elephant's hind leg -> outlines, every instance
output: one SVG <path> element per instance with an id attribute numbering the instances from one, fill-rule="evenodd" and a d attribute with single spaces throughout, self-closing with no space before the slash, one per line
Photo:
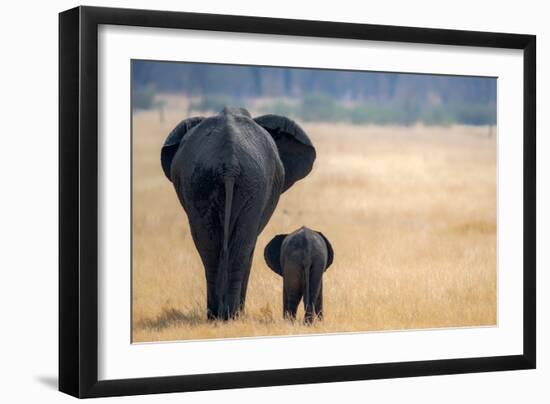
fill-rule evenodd
<path id="1" fill-rule="evenodd" d="M 209 210 L 200 215 L 196 212 L 192 212 L 189 217 L 192 236 L 205 270 L 206 285 L 207 303 L 206 312 L 208 320 L 216 320 L 218 313 L 218 298 L 216 292 L 216 280 L 217 270 L 219 263 L 219 254 L 222 244 L 222 236 L 217 223 L 217 214 Z"/>
<path id="2" fill-rule="evenodd" d="M 244 312 L 246 297 L 248 282 L 249 281 L 250 269 L 244 274 L 241 287 L 240 303 L 239 308 L 239 312 Z M 254 252 L 254 250 L 253 250 L 250 255 L 249 261 L 248 268 L 251 268 L 252 261 Z"/>
<path id="3" fill-rule="evenodd" d="M 283 317 L 293 320 L 295 319 L 298 307 L 303 296 L 303 283 L 301 273 L 301 271 L 291 264 L 284 265 L 283 298 Z"/>
<path id="4" fill-rule="evenodd" d="M 231 269 L 229 275 L 229 287 L 227 293 L 226 300 L 229 318 L 236 318 L 244 311 L 246 294 L 247 287 L 252 264 L 252 257 L 254 249 L 253 243 L 242 242 L 242 244 L 237 242 L 232 255 Z"/>
<path id="5" fill-rule="evenodd" d="M 315 266 L 310 271 L 310 280 L 309 284 L 310 288 L 311 298 L 309 305 L 304 302 L 304 308 L 305 312 L 304 321 L 307 324 L 311 324 L 315 320 L 322 320 L 323 316 L 323 278 L 322 280 L 323 272 L 323 268 L 319 266 Z"/>
<path id="6" fill-rule="evenodd" d="M 207 288 L 206 292 L 207 294 L 207 320 L 216 320 L 218 315 L 218 299 L 216 294 L 215 271 L 206 271 L 207 283 Z M 214 276 L 209 276 L 209 274 Z M 212 278 L 211 280 L 208 278 Z"/>
<path id="7" fill-rule="evenodd" d="M 315 302 L 314 307 L 314 312 L 315 316 L 318 320 L 322 320 L 323 318 L 323 287 L 321 282 L 320 291 L 318 297 Z"/>
<path id="8" fill-rule="evenodd" d="M 301 290 L 296 293 L 291 292 L 283 291 L 283 315 L 285 319 L 295 320 L 298 307 L 302 298 L 302 294 Z"/>
<path id="9" fill-rule="evenodd" d="M 244 309 L 247 289 L 257 237 L 259 225 L 261 218 L 261 209 L 257 209 L 256 204 L 260 196 L 254 197 L 248 196 L 239 200 L 237 196 L 236 203 L 237 208 L 233 210 L 231 227 L 233 230 L 229 242 L 230 261 L 229 270 L 228 288 L 226 297 L 226 301 L 229 311 L 229 316 L 232 318 L 237 317 Z"/>

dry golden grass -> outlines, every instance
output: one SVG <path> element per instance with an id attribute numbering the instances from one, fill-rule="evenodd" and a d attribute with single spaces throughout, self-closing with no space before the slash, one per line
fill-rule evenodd
<path id="1" fill-rule="evenodd" d="M 487 136 L 487 128 L 368 127 L 334 124 L 303 124 L 316 147 L 318 156 L 312 173 L 283 195 L 270 222 L 258 239 L 248 290 L 246 314 L 238 320 L 225 323 L 206 321 L 204 271 L 191 238 L 186 217 L 170 184 L 163 175 L 159 161 L 159 152 L 166 135 L 183 116 L 168 110 L 162 124 L 156 112 L 140 112 L 133 117 L 133 342 L 233 337 L 490 325 L 496 324 L 496 141 Z M 335 260 L 324 280 L 325 320 L 309 326 L 282 320 L 282 279 L 268 269 L 263 259 L 263 248 L 275 234 L 290 232 L 302 225 L 323 231 L 334 247 Z"/>

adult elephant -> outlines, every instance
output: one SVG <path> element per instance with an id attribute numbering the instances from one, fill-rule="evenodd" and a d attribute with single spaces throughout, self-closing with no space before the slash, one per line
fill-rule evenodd
<path id="1" fill-rule="evenodd" d="M 172 182 L 180 202 L 187 214 L 193 239 L 205 269 L 207 286 L 207 315 L 209 319 L 227 319 L 235 317 L 244 307 L 248 280 L 257 237 L 266 225 L 278 202 L 280 195 L 311 171 L 316 155 L 315 149 L 305 132 L 293 121 L 283 116 L 265 115 L 253 119 L 246 109 L 225 108 L 218 115 L 206 118 L 195 117 L 184 120 L 169 134 L 161 150 L 161 162 L 165 175 Z"/>

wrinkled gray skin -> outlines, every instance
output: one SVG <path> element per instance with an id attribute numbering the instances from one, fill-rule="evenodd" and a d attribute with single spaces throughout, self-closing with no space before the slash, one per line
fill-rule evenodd
<path id="1" fill-rule="evenodd" d="M 316 318 L 320 320 L 323 318 L 323 298 L 322 294 L 323 280 L 323 274 L 333 262 L 333 250 L 329 241 L 322 233 L 314 231 L 306 227 L 302 227 L 292 233 L 278 235 L 269 242 L 264 251 L 264 256 L 267 264 L 273 271 L 283 277 L 283 317 L 295 320 L 298 306 L 303 297 L 305 313 L 304 321 L 306 324 L 310 323 Z"/>
<path id="2" fill-rule="evenodd" d="M 282 116 L 266 115 L 253 119 L 245 109 L 225 108 L 220 114 L 208 118 L 196 117 L 184 120 L 169 134 L 161 151 L 161 164 L 166 176 L 172 182 L 180 202 L 187 214 L 193 239 L 205 269 L 207 288 L 207 315 L 209 319 L 232 319 L 244 308 L 247 286 L 256 240 L 272 215 L 281 194 L 310 172 L 315 158 L 315 150 L 306 134 L 296 123 Z"/>

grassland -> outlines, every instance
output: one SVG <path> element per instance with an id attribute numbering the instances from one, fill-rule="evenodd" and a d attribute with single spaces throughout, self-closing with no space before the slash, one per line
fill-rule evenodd
<path id="1" fill-rule="evenodd" d="M 495 136 L 489 137 L 487 127 L 384 127 L 331 124 L 303 124 L 317 149 L 317 160 L 311 174 L 283 195 L 270 222 L 258 239 L 248 290 L 246 314 L 238 320 L 226 323 L 206 321 L 204 271 L 192 241 L 186 217 L 170 184 L 163 175 L 159 162 L 159 150 L 167 134 L 186 113 L 167 109 L 161 122 L 157 111 L 137 112 L 133 118 L 133 342 L 253 336 L 493 325 L 496 321 L 496 144 Z M 263 249 L 273 235 L 292 231 L 302 225 L 321 230 L 331 240 L 335 253 L 335 263 L 326 274 L 324 285 L 325 320 L 309 326 L 282 320 L 282 280 L 268 269 L 263 259 Z"/>

